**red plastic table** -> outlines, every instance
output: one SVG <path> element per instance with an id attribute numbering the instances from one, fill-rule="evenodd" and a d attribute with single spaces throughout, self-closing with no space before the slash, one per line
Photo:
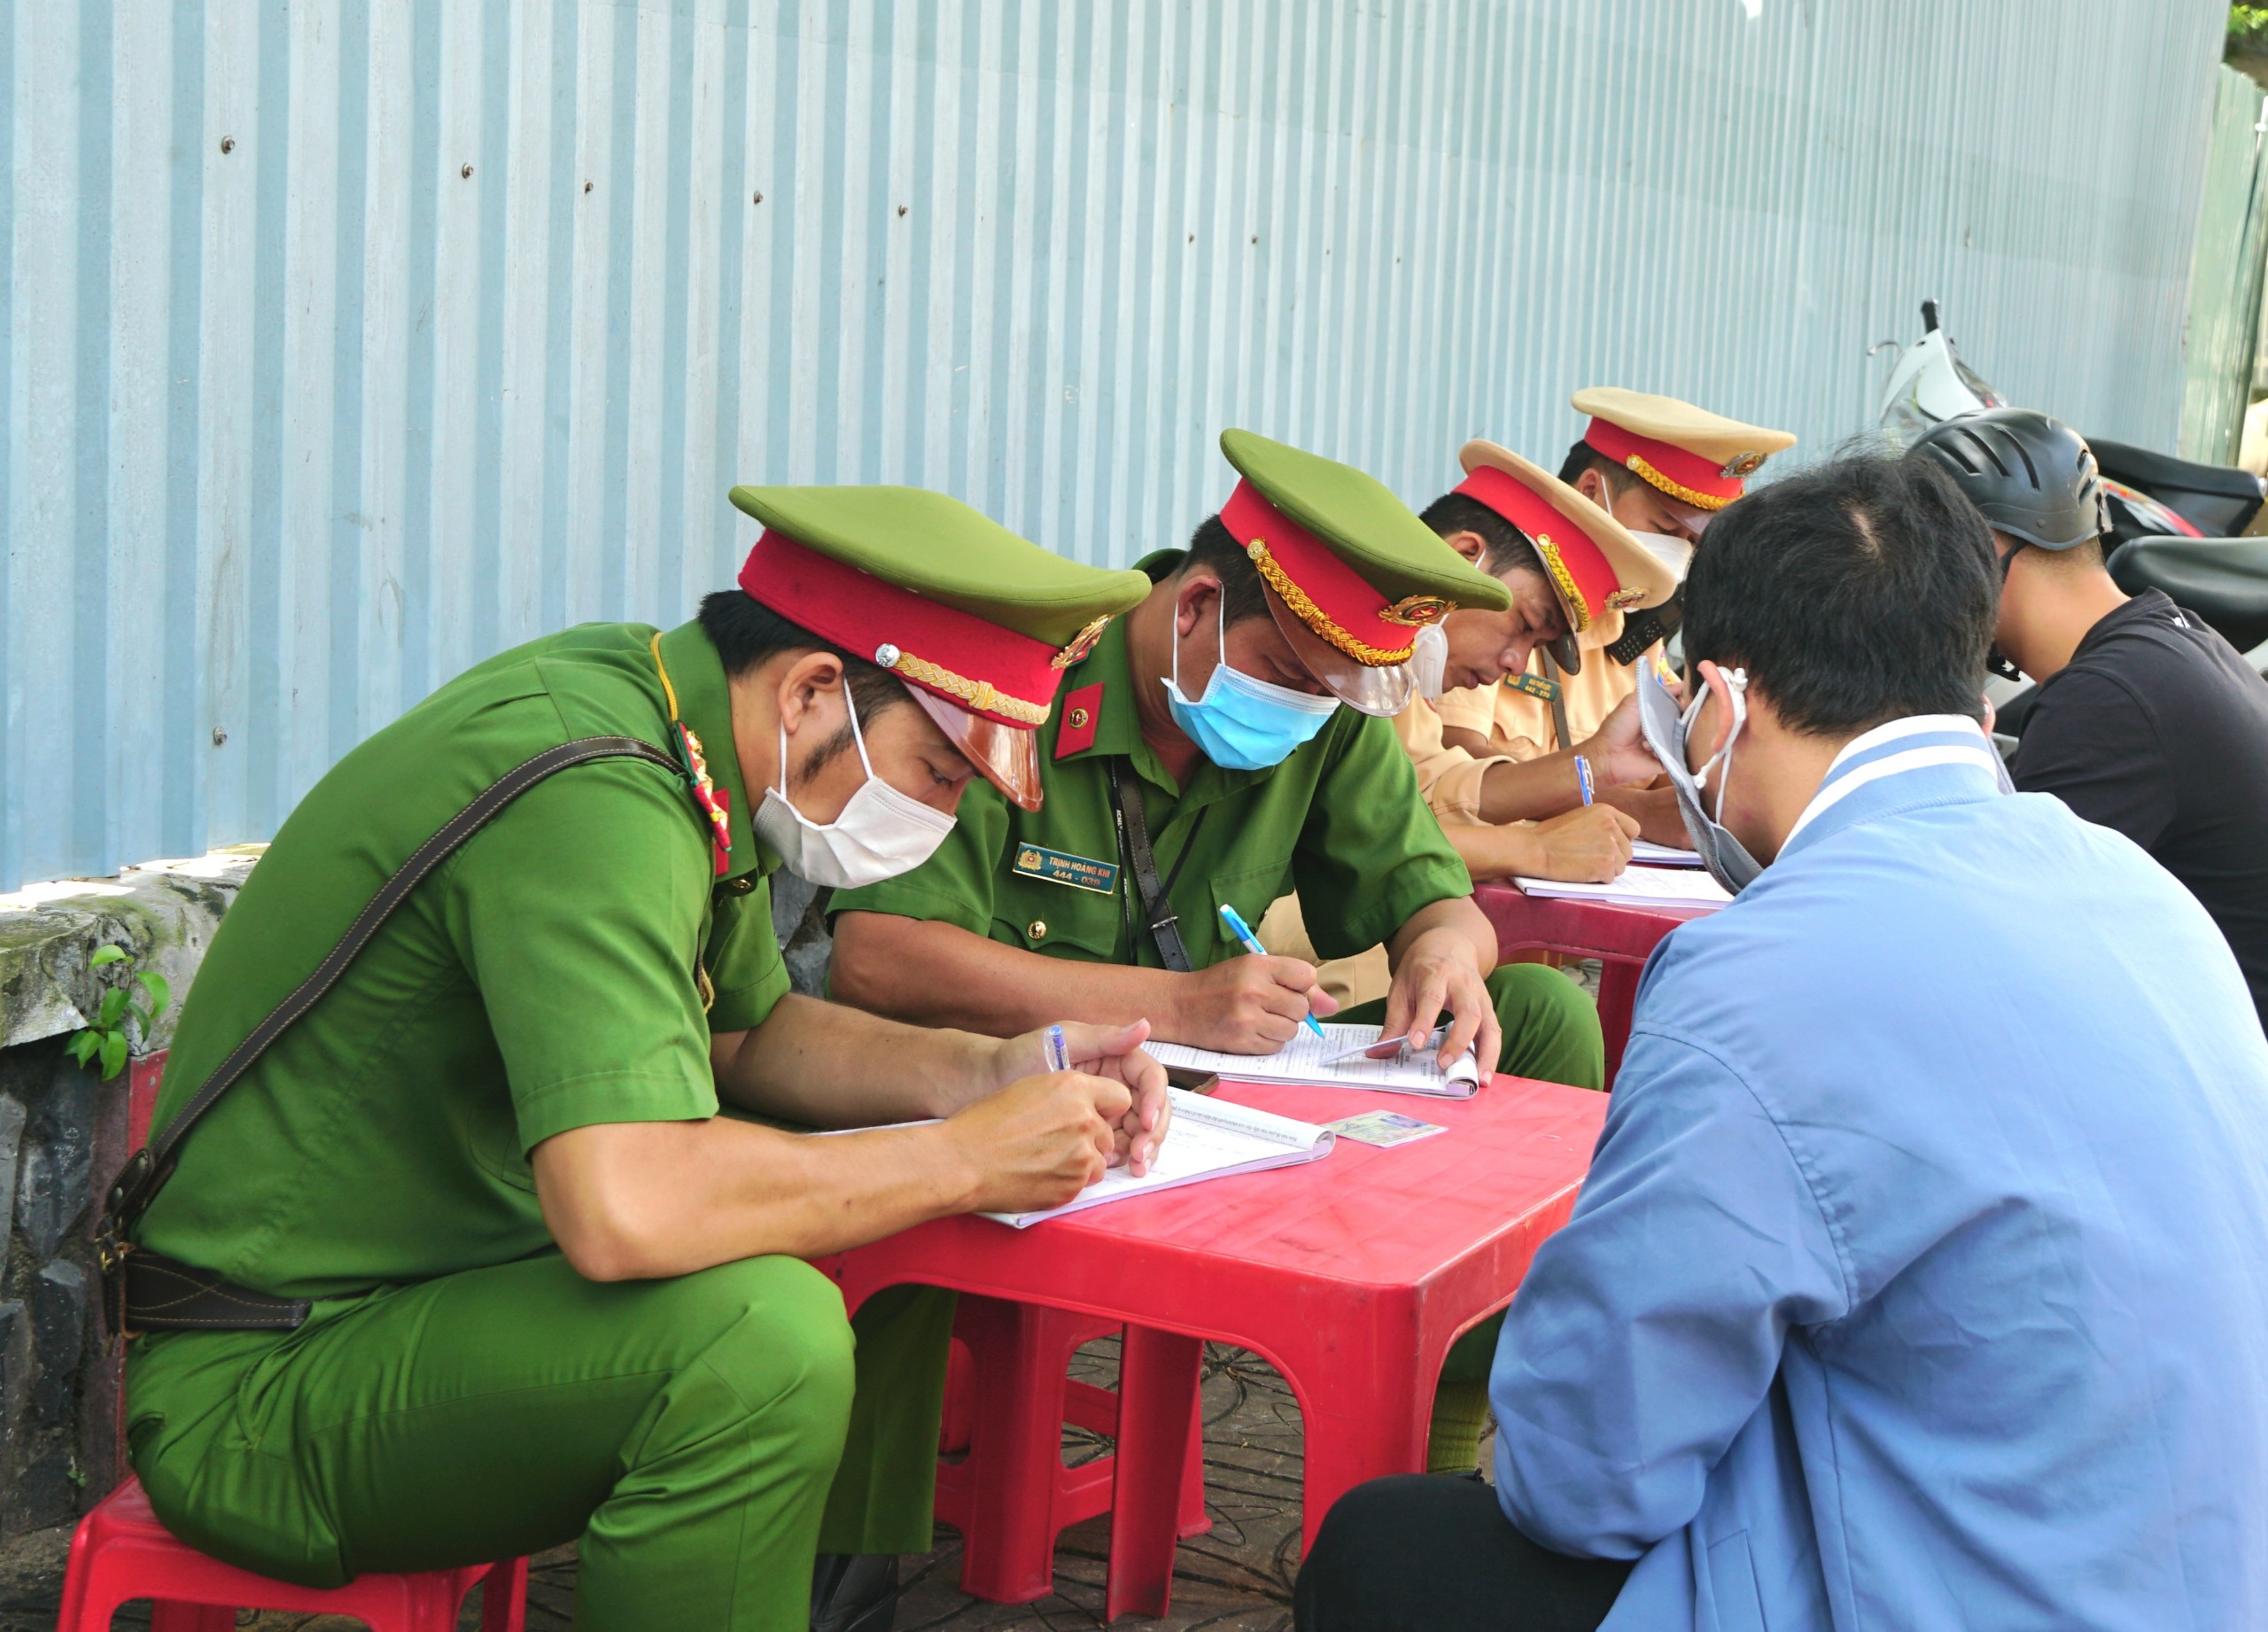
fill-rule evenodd
<path id="1" fill-rule="evenodd" d="M 1542 950 L 1602 960 L 1598 1007 L 1604 1038 L 1607 1080 L 1612 1084 L 1627 1045 L 1639 978 L 1645 961 L 1658 943 L 1681 924 L 1720 910 L 1714 906 L 1644 908 L 1564 898 L 1532 897 L 1508 883 L 1477 885 L 1473 897 L 1496 929 L 1500 958 L 1522 950 Z"/>
<path id="2" fill-rule="evenodd" d="M 1604 1094 L 1501 1076 L 1471 1100 L 1228 1083 L 1221 1097 L 1316 1123 L 1386 1108 L 1445 1125 L 1447 1132 L 1386 1149 L 1343 1141 L 1315 1164 L 1235 1177 L 1102 1207 L 1020 1231 L 976 1216 L 938 1220 L 823 1263 L 852 1309 L 888 1286 L 913 1282 L 1125 1322 L 1106 1615 L 1166 1613 L 1203 1340 L 1224 1341 L 1262 1355 L 1284 1376 L 1301 1405 L 1304 1434 L 1303 1543 L 1309 1543 L 1333 1500 L 1373 1475 L 1422 1471 L 1435 1380 L 1455 1339 L 1510 1302 L 1540 1242 L 1568 1218 L 1606 1112 Z"/>

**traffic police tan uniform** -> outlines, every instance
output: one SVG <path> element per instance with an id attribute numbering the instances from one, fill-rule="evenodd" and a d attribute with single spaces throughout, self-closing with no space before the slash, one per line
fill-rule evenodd
<path id="1" fill-rule="evenodd" d="M 1612 516 L 1561 480 L 1494 443 L 1476 439 L 1459 451 L 1466 476 L 1453 493 L 1481 504 L 1521 532 L 1551 585 L 1568 632 L 1560 638 L 1563 649 L 1586 627 L 1621 616 L 1622 608 L 1652 608 L 1674 594 L 1677 580 Z M 1480 824 L 1484 784 L 1491 768 L 1525 757 L 1495 752 L 1479 756 L 1443 740 L 1445 712 L 1451 700 L 1494 688 L 1449 693 L 1437 702 L 1417 696 L 1394 720 L 1395 734 L 1412 763 L 1421 793 L 1445 828 Z M 1331 960 L 1319 968 L 1319 983 L 1341 1000 L 1364 1001 L 1385 991 L 1385 963 L 1380 948 L 1351 958 Z M 1272 909 L 1262 938 L 1295 956 L 1310 956 L 1299 901 L 1286 900 Z"/>
<path id="2" fill-rule="evenodd" d="M 1675 399 L 1613 388 L 1591 388 L 1574 393 L 1573 407 L 1590 418 L 1580 445 L 1627 471 L 1658 493 L 1696 528 L 1737 497 L 1770 455 L 1794 444 L 1794 435 L 1722 417 Z M 1622 606 L 1584 607 L 1573 631 L 1577 666 L 1552 663 L 1539 650 L 1526 673 L 1496 685 L 1449 693 L 1441 700 L 1441 723 L 1485 737 L 1492 751 L 1526 761 L 1594 735 L 1615 706 L 1635 689 L 1635 662 L 1646 659 L 1657 648 L 1619 660 L 1607 653 L 1625 634 Z M 1553 701 L 1564 706 L 1567 742 L 1559 742 Z"/>
<path id="3" fill-rule="evenodd" d="M 677 752 L 679 769 L 620 758 L 569 768 L 520 797 L 415 891 L 334 987 L 214 1106 L 135 1232 L 139 1247 L 314 1307 L 298 1330 L 153 1332 L 129 1346 L 128 1429 L 133 1461 L 161 1519 L 183 1539 L 230 1561 L 303 1584 L 515 1556 L 579 1538 L 579 1627 L 789 1628 L 807 1623 L 814 1543 L 846 1437 L 865 1448 L 861 1475 L 925 1489 L 935 1463 L 935 1418 L 905 1434 L 885 1334 L 857 1356 L 837 1289 L 798 1259 L 754 1257 L 670 1279 L 590 1282 L 560 1255 L 540 1209 L 528 1153 L 548 1137 L 592 1124 L 711 1118 L 719 1112 L 710 1037 L 758 1026 L 790 985 L 770 923 L 766 876 L 780 861 L 751 832 L 726 672 L 696 622 L 664 633 L 639 625 L 588 624 L 499 655 L 451 682 L 346 756 L 292 812 L 221 928 L 183 1012 L 157 1115 L 161 1128 L 283 994 L 301 981 L 406 856 L 509 768 L 569 741 L 616 734 Z M 1065 641 L 1140 598 L 1147 581 L 1063 562 L 942 496 L 900 489 L 735 489 L 734 501 L 774 524 L 751 554 L 742 587 L 790 621 L 888 666 L 1009 797 L 1037 802 L 1031 730 L 1052 700 Z M 858 1528 L 873 1508 L 851 1500 L 835 1550 L 887 1551 L 928 1540 Z"/>

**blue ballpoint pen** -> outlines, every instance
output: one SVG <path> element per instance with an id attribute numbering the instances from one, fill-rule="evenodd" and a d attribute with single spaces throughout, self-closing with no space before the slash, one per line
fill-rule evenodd
<path id="1" fill-rule="evenodd" d="M 1261 956 L 1268 955 L 1254 931 L 1231 905 L 1224 903 L 1219 906 L 1219 913 L 1230 932 L 1244 946 L 1247 952 Z M 1311 1012 L 1303 1018 L 1303 1022 L 1317 1037 L 1321 1037 L 1324 1035 Z"/>

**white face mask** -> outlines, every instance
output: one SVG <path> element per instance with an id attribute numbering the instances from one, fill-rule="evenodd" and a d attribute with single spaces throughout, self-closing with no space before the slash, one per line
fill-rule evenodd
<path id="1" fill-rule="evenodd" d="M 757 837 L 781 856 L 788 869 L 816 886 L 850 889 L 893 877 L 919 867 L 936 851 L 955 825 L 955 817 L 918 801 L 875 775 L 865 748 L 855 706 L 845 687 L 854 740 L 866 778 L 833 823 L 821 825 L 806 819 L 787 797 L 787 738 L 783 721 L 780 735 L 781 788 L 767 789 L 751 822 Z"/>
<path id="2" fill-rule="evenodd" d="M 1631 530 L 1631 536 L 1644 548 L 1670 571 L 1682 583 L 1686 576 L 1695 550 L 1692 540 L 1674 535 Z"/>
<path id="3" fill-rule="evenodd" d="M 1441 625 L 1438 622 L 1423 626 L 1416 636 L 1413 654 L 1410 662 L 1418 695 L 1429 701 L 1438 701 L 1443 694 L 1448 644 Z"/>

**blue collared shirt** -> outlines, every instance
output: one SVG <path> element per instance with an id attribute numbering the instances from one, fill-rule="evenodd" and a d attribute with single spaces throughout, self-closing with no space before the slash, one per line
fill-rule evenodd
<path id="1" fill-rule="evenodd" d="M 2268 1049 L 2228 946 L 2192 897 L 2133 844 L 2044 796 L 2001 794 L 1997 762 L 1972 722 L 1923 716 L 1871 731 L 1845 749 L 1776 860 L 1723 912 L 1678 929 L 1653 956 L 1592 1172 L 1570 1224 L 1544 1245 L 1508 1317 L 1491 1382 L 1503 1506 L 1528 1536 L 1567 1553 L 1637 1559 L 1609 1630 L 2171 1628 L 2220 1632 L 2268 1626 Z"/>

